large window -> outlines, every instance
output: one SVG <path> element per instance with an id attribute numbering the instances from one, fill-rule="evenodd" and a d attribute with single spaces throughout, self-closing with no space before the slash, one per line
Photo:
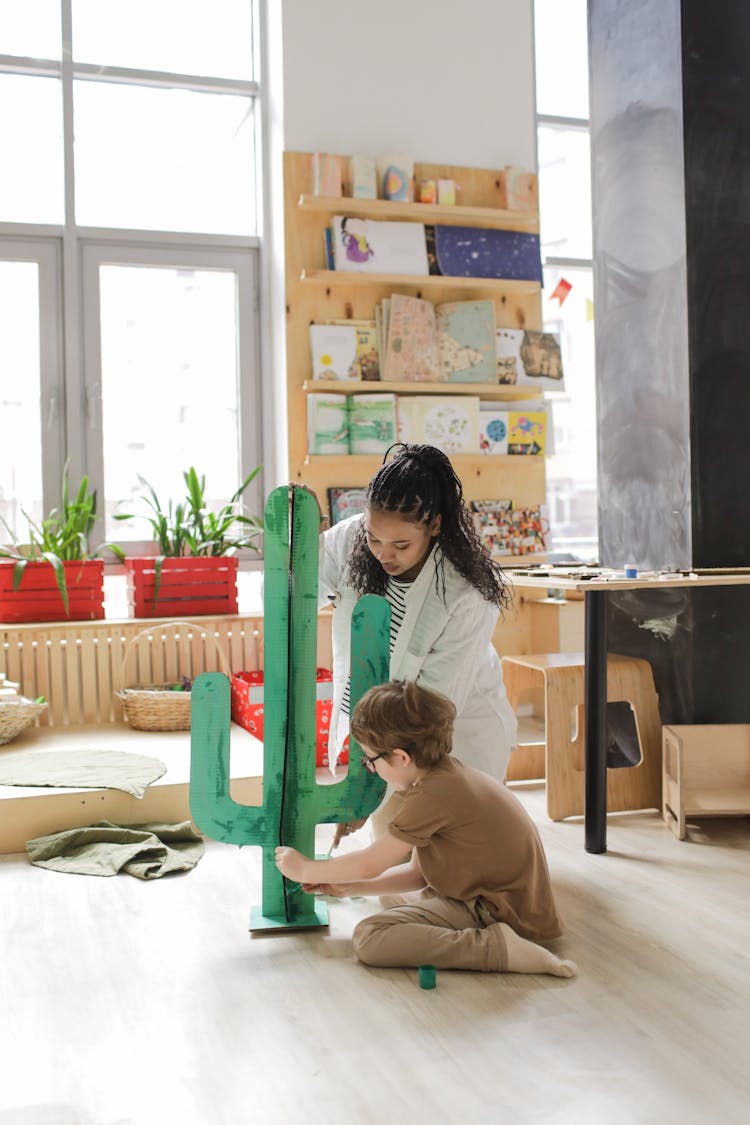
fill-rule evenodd
<path id="1" fill-rule="evenodd" d="M 0 188 L 0 516 L 22 541 L 28 515 L 36 519 L 58 502 L 65 463 L 73 485 L 86 473 L 98 491 L 102 515 L 96 538 L 141 541 L 148 535 L 142 522 L 113 523 L 114 512 L 131 511 L 140 475 L 153 483 L 160 496 L 182 497 L 182 471 L 192 465 L 205 475 L 212 500 L 223 504 L 260 460 L 258 353 L 259 93 L 254 0 L 213 0 L 208 18 L 204 0 L 134 0 L 117 5 L 90 0 L 0 0 L 0 135 L 4 170 Z M 260 510 L 263 486 L 259 478 L 247 504 Z"/>
<path id="2" fill-rule="evenodd" d="M 543 328 L 561 334 L 566 391 L 551 394 L 555 431 L 555 452 L 547 459 L 547 489 L 552 550 L 589 560 L 598 554 L 596 483 L 596 434 L 592 260 L 592 240 L 588 101 L 587 0 L 535 0 L 536 86 L 541 235 L 544 270 Z"/>

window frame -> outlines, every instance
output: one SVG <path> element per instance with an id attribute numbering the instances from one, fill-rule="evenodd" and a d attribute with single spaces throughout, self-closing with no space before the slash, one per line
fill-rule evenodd
<path id="1" fill-rule="evenodd" d="M 268 185 L 266 108 L 259 81 L 264 61 L 265 0 L 250 0 L 253 10 L 252 52 L 254 80 L 232 79 L 72 62 L 72 0 L 60 0 L 61 56 L 59 60 L 0 55 L 0 71 L 60 80 L 64 173 L 64 222 L 43 224 L 0 221 L 0 257 L 11 261 L 15 253 L 45 263 L 40 270 L 40 357 L 42 501 L 45 512 L 59 502 L 60 482 L 66 462 L 73 483 L 86 476 L 103 497 L 104 462 L 101 397 L 101 354 L 99 336 L 98 262 L 231 269 L 237 277 L 237 352 L 238 420 L 241 482 L 263 459 L 262 393 L 261 290 L 267 287 L 261 250 L 267 204 L 264 195 Z M 73 104 L 74 84 L 77 79 L 185 89 L 250 97 L 255 126 L 256 235 L 224 235 L 78 226 L 76 221 Z M 249 510 L 262 511 L 263 474 L 259 474 L 245 497 Z M 105 539 L 102 522 L 96 527 L 93 545 Z M 128 544 L 135 553 L 139 544 Z"/>
<path id="2" fill-rule="evenodd" d="M 65 390 L 62 369 L 63 337 L 63 316 L 61 282 L 62 269 L 60 240 L 47 236 L 23 236 L 19 234 L 0 239 L 0 260 L 10 262 L 34 262 L 38 267 L 40 436 L 43 497 L 58 495 L 65 457 L 63 440 L 65 411 Z"/>
<path id="3" fill-rule="evenodd" d="M 93 440 L 93 435 L 103 439 L 101 384 L 102 379 L 99 270 L 102 265 L 138 266 L 160 268 L 223 270 L 234 274 L 236 281 L 238 432 L 240 484 L 260 462 L 261 444 L 260 423 L 260 352 L 258 329 L 258 255 L 240 252 L 236 247 L 221 248 L 211 245 L 156 241 L 149 245 L 133 244 L 129 238 L 115 239 L 110 238 L 94 239 L 86 237 L 81 240 L 81 260 L 83 375 L 81 409 L 69 428 L 75 444 L 83 449 L 91 485 L 104 497 L 104 440 Z M 242 497 L 249 510 L 258 513 L 262 510 L 262 472 Z M 145 542 L 128 540 L 128 553 L 146 553 L 149 545 Z M 104 540 L 104 526 L 101 520 L 91 541 L 98 545 Z M 73 437 L 73 426 L 80 428 Z"/>
<path id="4" fill-rule="evenodd" d="M 536 108 L 536 93 L 537 89 L 536 74 L 537 57 L 535 49 L 534 56 L 535 124 L 537 148 L 537 170 L 538 172 L 539 132 L 541 128 L 587 132 L 590 136 L 590 119 L 586 117 L 540 113 Z M 543 250 L 543 241 L 540 240 L 543 254 L 543 268 L 553 270 L 582 270 L 593 273 L 593 257 L 546 255 Z M 542 234 L 544 220 L 543 199 L 540 192 L 540 221 Z M 550 511 L 550 540 L 554 539 L 554 517 Z M 534 38 L 536 39 L 536 27 L 538 15 L 534 4 L 533 13 Z M 594 467 L 594 491 L 598 492 L 597 465 Z M 598 554 L 598 520 L 595 530 L 596 551 Z M 587 536 L 579 541 L 585 544 L 590 542 Z M 565 541 L 572 545 L 570 536 L 564 536 Z M 559 392 L 562 396 L 570 392 Z"/>

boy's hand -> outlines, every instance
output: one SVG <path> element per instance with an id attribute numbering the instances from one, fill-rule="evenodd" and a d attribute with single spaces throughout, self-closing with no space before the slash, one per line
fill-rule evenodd
<path id="1" fill-rule="evenodd" d="M 302 882 L 304 868 L 308 862 L 307 858 L 295 849 L 287 846 L 278 846 L 275 850 L 275 860 L 277 868 L 286 878 L 300 882 Z"/>
<path id="2" fill-rule="evenodd" d="M 341 884 L 331 884 L 327 883 L 319 884 L 308 884 L 302 883 L 302 890 L 310 894 L 324 895 L 338 898 L 349 897 L 355 890 L 358 885 L 353 883 Z"/>

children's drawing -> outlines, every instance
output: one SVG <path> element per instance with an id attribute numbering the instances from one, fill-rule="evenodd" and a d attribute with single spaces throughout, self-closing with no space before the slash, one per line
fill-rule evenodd
<path id="1" fill-rule="evenodd" d="M 347 260 L 358 263 L 366 262 L 374 256 L 374 251 L 369 244 L 365 234 L 363 221 L 346 217 L 341 224 L 341 237 Z"/>

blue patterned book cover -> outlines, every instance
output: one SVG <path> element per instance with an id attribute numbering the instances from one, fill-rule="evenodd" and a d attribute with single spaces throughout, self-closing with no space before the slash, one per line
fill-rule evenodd
<path id="1" fill-rule="evenodd" d="M 446 276 L 516 280 L 542 281 L 542 271 L 539 236 L 520 232 L 480 228 L 437 225 L 435 229 L 435 251 L 439 272 Z"/>

